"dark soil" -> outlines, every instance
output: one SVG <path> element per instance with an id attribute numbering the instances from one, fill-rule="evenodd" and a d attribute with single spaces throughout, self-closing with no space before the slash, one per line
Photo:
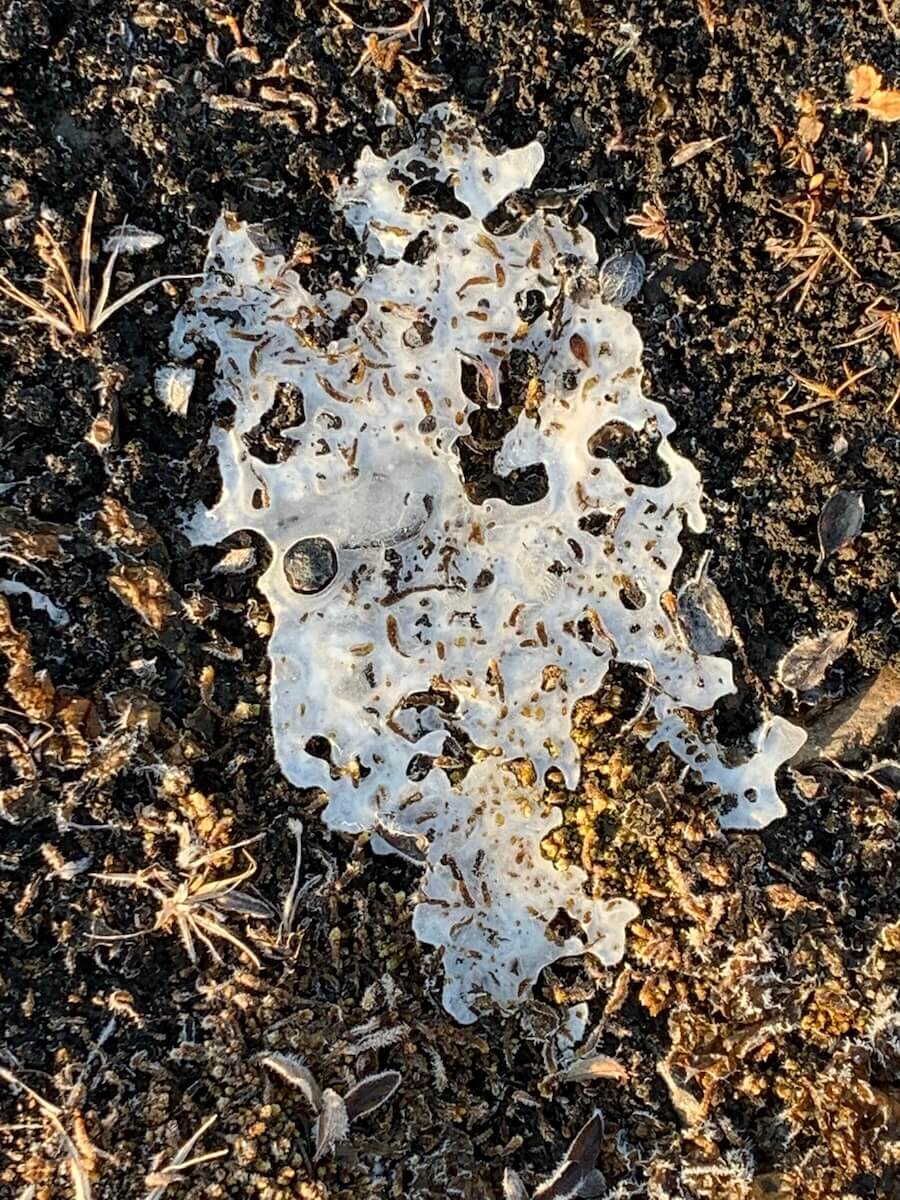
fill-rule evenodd
<path id="1" fill-rule="evenodd" d="M 61 627 L 20 594 L 0 595 L 0 652 L 8 665 L 0 842 L 0 1065 L 56 1106 L 100 1200 L 129 1200 L 167 1182 L 166 1197 L 499 1197 L 506 1165 L 532 1185 L 552 1171 L 578 1127 L 599 1106 L 606 1122 L 600 1164 L 613 1197 L 789 1198 L 900 1197 L 900 950 L 896 786 L 826 764 L 782 786 L 790 813 L 761 834 L 720 834 L 713 799 L 614 717 L 630 700 L 627 676 L 583 706 L 584 793 L 568 799 L 560 848 L 586 861 L 601 885 L 642 904 L 622 965 L 605 973 L 585 961 L 544 973 L 534 1008 L 460 1030 L 440 1008 L 440 966 L 408 928 L 416 871 L 319 826 L 320 799 L 287 786 L 273 759 L 266 704 L 268 611 L 249 574 L 211 575 L 222 551 L 192 549 L 178 530 L 183 515 L 216 492 L 215 465 L 206 449 L 214 362 L 202 362 L 188 417 L 173 418 L 153 395 L 153 373 L 168 362 L 167 337 L 186 284 L 165 284 L 126 307 L 91 339 L 65 339 L 0 306 L 0 544 L 6 576 L 47 594 L 71 619 Z M 0 16 L 0 270 L 37 295 L 43 271 L 32 244 L 38 218 L 74 247 L 94 188 L 101 237 L 124 219 L 166 237 L 159 249 L 120 261 L 115 294 L 156 273 L 199 270 L 211 226 L 223 207 L 256 224 L 275 245 L 310 250 L 301 269 L 314 282 L 349 269 L 353 243 L 331 216 L 332 189 L 365 145 L 393 150 L 424 107 L 455 97 L 498 147 L 540 138 L 547 152 L 539 188 L 595 183 L 580 212 L 606 251 L 641 249 L 649 278 L 631 309 L 644 337 L 648 384 L 678 420 L 677 446 L 703 473 L 710 529 L 688 545 L 687 571 L 706 548 L 744 649 L 734 649 L 741 690 L 716 718 L 726 740 L 746 738 L 764 707 L 808 724 L 900 653 L 900 402 L 900 364 L 885 334 L 852 346 L 870 304 L 896 305 L 900 218 L 894 129 L 848 104 L 847 70 L 871 62 L 892 86 L 900 80 L 897 4 L 768 0 L 559 0 L 435 0 L 421 47 L 356 70 L 365 38 L 324 3 L 5 0 Z M 232 916 L 231 926 L 263 959 L 258 970 L 220 941 L 221 965 L 200 944 L 195 965 L 173 925 L 118 943 L 103 936 L 151 930 L 160 907 L 147 888 L 98 881 L 96 873 L 178 870 L 179 827 L 207 852 L 260 834 L 251 891 L 278 909 L 293 877 L 295 816 L 304 818 L 303 904 L 287 947 L 250 917 Z M 371 1071 L 397 1068 L 404 1080 L 390 1104 L 356 1124 L 339 1154 L 313 1165 L 307 1102 L 257 1061 L 273 1051 L 302 1055 L 323 1085 L 341 1090 Z M 0 1196 L 53 1198 L 74 1194 L 57 1130 L 22 1092 L 2 1084 Z M 629 1078 L 577 1083 L 551 1078 L 559 1004 L 587 999 L 599 1051 L 623 1063 Z M 777 659 L 802 636 L 840 627 L 853 615 L 852 642 L 813 702 L 799 702 L 774 682 Z M 854 270 L 831 258 L 802 301 L 767 241 L 792 238 L 806 208 Z M 817 515 L 836 488 L 863 494 L 864 532 L 818 568 Z M 227 1147 L 228 1155 L 149 1180 L 209 1116 L 217 1117 L 189 1157 Z M 642 238 L 625 219 L 654 198 L 666 215 L 668 246 Z M 372 2 L 349 9 L 362 25 L 407 19 L 404 5 Z M 850 373 L 873 369 L 835 400 L 797 384 L 791 373 L 835 387 Z M 670 161 L 686 142 L 726 139 L 678 167 Z M 247 861 L 238 853 L 214 861 L 215 877 L 235 875 Z M 397 104 L 399 125 L 378 124 L 382 97 Z M 852 765 L 898 756 L 884 740 Z"/>

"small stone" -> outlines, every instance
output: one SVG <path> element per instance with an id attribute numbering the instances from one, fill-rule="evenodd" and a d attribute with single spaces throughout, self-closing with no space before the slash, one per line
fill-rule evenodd
<path id="1" fill-rule="evenodd" d="M 321 592 L 330 584 L 337 574 L 337 557 L 333 544 L 324 537 L 315 536 L 301 539 L 290 547 L 284 556 L 283 567 L 288 582 L 294 591 L 306 595 L 313 595 Z"/>

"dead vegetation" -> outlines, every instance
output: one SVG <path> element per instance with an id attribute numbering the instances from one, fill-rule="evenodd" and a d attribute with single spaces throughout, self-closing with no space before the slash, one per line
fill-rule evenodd
<path id="1" fill-rule="evenodd" d="M 841 344 L 841 348 L 859 345 L 879 336 L 886 337 L 900 366 L 900 313 L 889 299 L 880 294 L 863 311 L 862 324 L 855 337 Z M 900 398 L 900 385 L 899 383 L 886 409 L 886 413 L 892 412 Z"/>
<path id="2" fill-rule="evenodd" d="M 39 257 L 47 268 L 47 274 L 41 285 L 48 300 L 37 300 L 14 284 L 0 271 L 0 295 L 31 313 L 27 320 L 46 325 L 66 337 L 88 336 L 97 332 L 115 313 L 157 285 L 169 281 L 197 278 L 193 275 L 164 275 L 138 285 L 114 302 L 109 302 L 113 274 L 119 253 L 119 241 L 114 244 L 103 271 L 99 294 L 92 305 L 91 267 L 93 226 L 97 196 L 94 191 L 88 205 L 81 237 L 78 282 L 74 280 L 65 251 L 45 222 L 41 221 L 35 243 Z"/>
<path id="3" fill-rule="evenodd" d="M 796 228 L 792 236 L 768 238 L 765 248 L 781 267 L 791 271 L 792 278 L 775 297 L 780 302 L 799 290 L 794 305 L 794 313 L 800 312 L 817 280 L 824 280 L 831 271 L 859 280 L 859 273 L 835 241 L 815 221 L 821 206 L 814 196 L 795 203 L 789 207 L 774 210 L 794 223 Z"/>
<path id="4" fill-rule="evenodd" d="M 811 411 L 824 405 L 837 402 L 846 393 L 853 389 L 861 379 L 871 374 L 876 368 L 871 366 L 853 374 L 845 362 L 843 368 L 845 376 L 844 381 L 835 386 L 791 372 L 794 379 L 803 389 L 813 394 L 815 398 L 807 403 L 791 409 L 785 415 L 794 416 Z"/>
<path id="5" fill-rule="evenodd" d="M 625 219 L 626 223 L 637 230 L 638 236 L 646 240 L 656 242 L 661 248 L 666 249 L 670 246 L 672 239 L 665 207 L 658 194 L 654 194 L 653 198 L 644 202 L 640 212 L 628 215 Z"/>
<path id="6" fill-rule="evenodd" d="M 95 941 L 114 942 L 143 936 L 147 933 L 176 927 L 192 964 L 199 965 L 198 940 L 205 947 L 215 962 L 223 962 L 214 940 L 229 942 L 258 969 L 262 963 L 252 949 L 227 927 L 224 914 L 231 912 L 263 920 L 269 919 L 274 915 L 264 902 L 240 889 L 240 885 L 256 874 L 257 864 L 247 851 L 242 851 L 249 863 L 244 871 L 224 879 L 207 881 L 208 870 L 214 860 L 233 851 L 236 847 L 226 848 L 187 862 L 181 880 L 164 868 L 155 866 L 139 872 L 108 873 L 95 876 L 101 881 L 119 886 L 133 887 L 147 891 L 160 903 L 159 911 L 151 930 L 125 934 L 94 934 Z"/>

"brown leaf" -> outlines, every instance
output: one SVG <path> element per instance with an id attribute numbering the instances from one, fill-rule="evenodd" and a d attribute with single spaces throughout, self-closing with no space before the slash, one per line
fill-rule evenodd
<path id="1" fill-rule="evenodd" d="M 813 114 L 802 116 L 798 122 L 797 131 L 799 140 L 806 145 L 813 145 L 818 141 L 824 130 L 824 124 L 818 117 Z"/>
<path id="2" fill-rule="evenodd" d="M 784 687 L 797 694 L 809 693 L 821 683 L 827 670 L 846 650 L 853 626 L 852 619 L 844 629 L 802 639 L 786 653 L 778 665 L 776 674 L 779 681 Z"/>
<path id="3" fill-rule="evenodd" d="M 731 135 L 725 135 L 715 139 L 709 137 L 686 143 L 679 148 L 672 157 L 669 164 L 672 167 L 678 167 L 688 162 L 694 158 L 708 151 L 725 140 Z"/>
<path id="4" fill-rule="evenodd" d="M 878 90 L 882 82 L 882 76 L 875 68 L 869 65 L 857 65 L 848 73 L 847 80 L 852 102 L 856 103 L 868 101 Z"/>
<path id="5" fill-rule="evenodd" d="M 601 1054 L 595 1054 L 576 1059 L 567 1067 L 559 1073 L 559 1080 L 570 1082 L 586 1082 L 603 1078 L 610 1079 L 623 1083 L 628 1081 L 628 1072 L 624 1065 L 614 1058 Z"/>
<path id="6" fill-rule="evenodd" d="M 136 611 L 149 626 L 158 631 L 163 628 L 167 620 L 176 611 L 167 579 L 158 566 L 151 564 L 118 566 L 107 575 L 109 585 L 122 601 Z"/>
<path id="7" fill-rule="evenodd" d="M 865 106 L 867 114 L 875 119 L 887 122 L 894 122 L 900 120 L 900 91 L 892 89 L 879 89 L 871 97 Z"/>
<path id="8" fill-rule="evenodd" d="M 595 1166 L 600 1153 L 604 1128 L 603 1118 L 600 1111 L 596 1111 L 585 1123 L 576 1135 L 567 1152 L 566 1158 L 570 1161 L 576 1162 L 586 1169 L 590 1169 Z"/>
<path id="9" fill-rule="evenodd" d="M 5 597 L 0 596 L 0 653 L 8 660 L 9 668 L 5 687 L 10 696 L 23 712 L 36 721 L 46 721 L 52 714 L 56 697 L 56 690 L 46 670 L 35 671 L 29 635 L 17 629 L 13 623 L 11 611 Z"/>
<path id="10" fill-rule="evenodd" d="M 576 333 L 571 335 L 569 342 L 570 349 L 575 358 L 582 363 L 585 367 L 590 367 L 590 355 L 588 347 L 583 337 Z"/>

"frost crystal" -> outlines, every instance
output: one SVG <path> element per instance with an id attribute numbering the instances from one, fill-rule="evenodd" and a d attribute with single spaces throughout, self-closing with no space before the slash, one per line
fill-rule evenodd
<path id="1" fill-rule="evenodd" d="M 385 161 L 367 149 L 335 201 L 365 250 L 353 288 L 311 295 L 281 257 L 263 254 L 245 225 L 223 218 L 214 230 L 204 281 L 178 319 L 172 349 L 185 358 L 202 339 L 219 350 L 219 397 L 234 404 L 233 420 L 213 433 L 223 484 L 219 503 L 194 515 L 188 530 L 195 542 L 214 543 L 239 530 L 255 530 L 271 544 L 272 562 L 259 581 L 274 614 L 271 711 L 277 758 L 292 783 L 327 790 L 326 822 L 335 830 L 375 832 L 380 849 L 403 849 L 425 865 L 414 929 L 422 940 L 444 948 L 445 1005 L 461 1022 L 476 1019 L 472 1003 L 481 994 L 509 1004 L 523 996 L 542 967 L 563 955 L 589 952 L 610 963 L 621 956 L 631 902 L 589 898 L 581 869 L 558 870 L 541 856 L 540 842 L 562 818 L 541 799 L 540 781 L 552 764 L 575 786 L 580 764 L 569 732 L 573 703 L 598 687 L 612 658 L 653 670 L 657 714 L 676 753 L 739 790 L 730 824 L 762 824 L 780 811 L 773 774 L 797 741 L 786 722 L 768 722 L 748 765 L 725 767 L 715 752 L 693 747 L 678 709 L 707 710 L 733 686 L 728 662 L 692 652 L 663 606 L 679 556 L 682 523 L 703 530 L 699 473 L 669 444 L 673 418 L 641 392 L 640 339 L 628 314 L 602 300 L 593 236 L 540 210 L 511 232 L 489 233 L 483 221 L 509 194 L 530 186 L 544 158 L 538 143 L 494 156 L 456 110 L 443 106 L 428 114 L 416 144 Z M 661 484 L 630 480 L 615 466 L 604 439 L 633 431 L 655 438 Z M 463 454 L 479 460 L 491 484 L 476 498 L 464 480 Z M 546 473 L 545 495 L 514 496 L 516 481 Z M 562 908 L 573 934 L 551 939 L 546 928 Z M 443 767 L 461 769 L 471 756 L 476 762 L 455 789 Z M 456 198 L 441 206 L 438 184 Z"/>

